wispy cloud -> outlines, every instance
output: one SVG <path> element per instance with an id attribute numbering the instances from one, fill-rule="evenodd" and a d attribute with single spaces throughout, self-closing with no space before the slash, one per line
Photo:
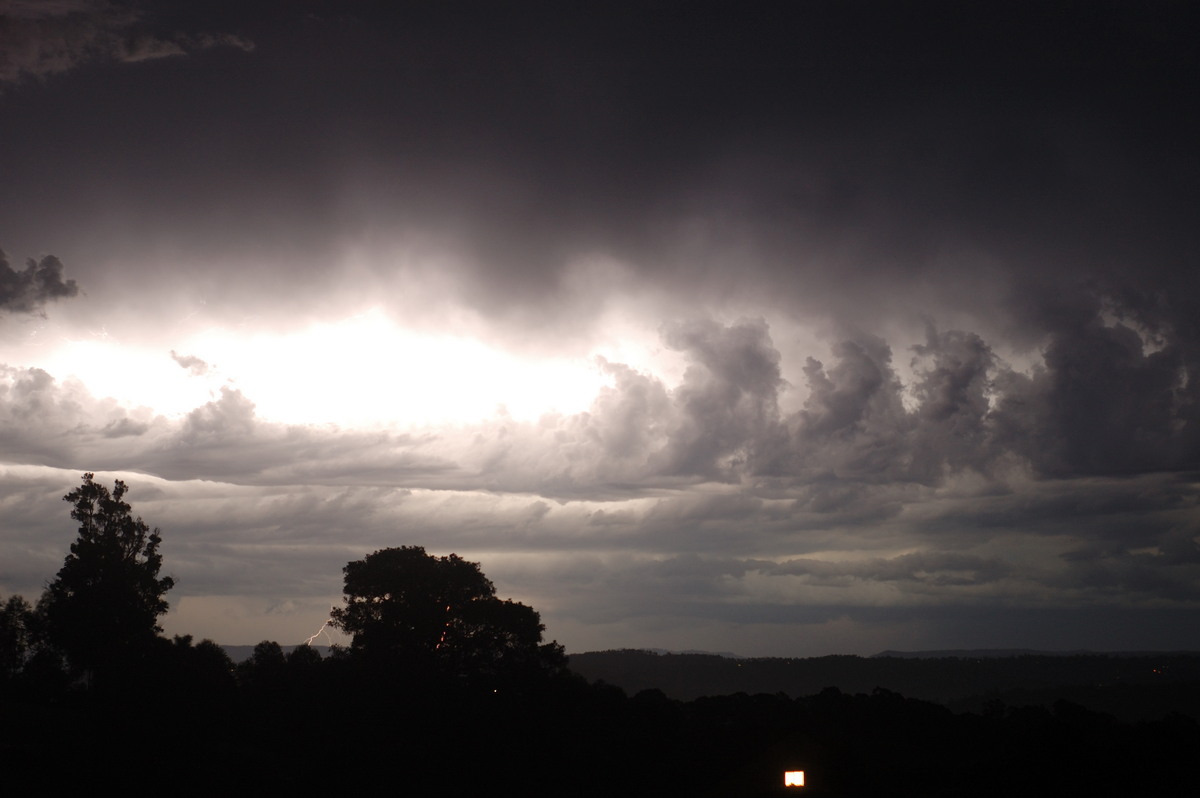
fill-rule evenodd
<path id="1" fill-rule="evenodd" d="M 209 373 L 212 367 L 207 362 L 200 358 L 193 355 L 181 355 L 176 353 L 175 350 L 170 350 L 170 357 L 181 367 L 187 370 L 192 376 L 203 376 Z"/>
<path id="2" fill-rule="evenodd" d="M 90 61 L 117 61 L 134 62 L 179 55 L 220 46 L 231 46 L 246 50 L 253 49 L 253 44 L 242 36 L 226 33 L 213 34 L 163 33 L 154 31 L 149 17 L 141 6 L 107 0 L 7 0 L 0 7 L 0 83 L 14 83 L 25 77 L 39 78 L 72 70 Z"/>

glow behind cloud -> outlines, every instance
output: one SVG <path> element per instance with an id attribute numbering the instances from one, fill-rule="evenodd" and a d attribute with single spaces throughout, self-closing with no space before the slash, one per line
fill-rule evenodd
<path id="1" fill-rule="evenodd" d="M 526 421 L 548 411 L 573 412 L 586 407 L 604 381 L 601 372 L 591 364 L 577 360 L 525 361 L 471 339 L 428 335 L 401 328 L 373 310 L 335 323 L 318 324 L 291 335 L 257 335 L 245 339 L 222 330 L 196 341 L 199 356 L 213 363 L 255 402 L 258 415 L 269 420 L 298 424 L 329 422 L 347 426 L 406 425 L 472 421 L 503 412 Z"/>
<path id="2" fill-rule="evenodd" d="M 192 378 L 172 360 L 165 348 L 161 351 L 143 344 L 130 344 L 106 338 L 65 340 L 36 365 L 60 381 L 76 379 L 95 397 L 101 399 L 110 398 L 130 408 L 149 408 L 157 414 L 171 416 L 183 414 L 211 399 L 208 381 Z"/>

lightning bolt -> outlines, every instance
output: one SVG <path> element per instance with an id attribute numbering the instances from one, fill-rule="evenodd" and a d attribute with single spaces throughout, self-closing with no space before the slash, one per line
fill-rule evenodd
<path id="1" fill-rule="evenodd" d="M 326 620 L 316 632 L 305 641 L 302 645 L 311 645 L 315 639 L 324 634 L 327 641 L 331 646 L 333 642 L 328 632 L 329 627 L 333 624 L 333 618 L 331 617 Z"/>

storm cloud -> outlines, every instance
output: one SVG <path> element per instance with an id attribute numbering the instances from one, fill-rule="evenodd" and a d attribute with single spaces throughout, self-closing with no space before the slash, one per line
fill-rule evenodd
<path id="1" fill-rule="evenodd" d="M 799 655 L 929 647 L 1194 648 L 1199 625 L 1200 283 L 1196 274 L 1200 112 L 1196 12 L 1172 3 L 1106 4 L 1103 9 L 948 3 L 613 3 L 594 9 L 466 2 L 425 7 L 359 2 L 140 5 L 75 1 L 5 6 L 0 128 L 5 246 L 60 254 L 87 295 L 51 256 L 0 276 L 0 547 L 0 592 L 34 593 L 60 562 L 72 532 L 59 498 L 87 471 L 128 481 L 135 509 L 164 532 L 163 554 L 180 587 L 168 630 L 236 642 L 306 639 L 338 599 L 341 566 L 379 547 L 410 544 L 478 560 L 503 593 L 532 604 L 569 649 L 641 646 Z"/>
<path id="2" fill-rule="evenodd" d="M 39 78 L 69 71 L 91 61 L 135 62 L 180 55 L 215 46 L 232 46 L 248 50 L 254 48 L 249 40 L 231 33 L 159 33 L 150 25 L 144 4 L 107 0 L 8 0 L 0 9 L 0 83 L 14 83 L 25 77 Z"/>
<path id="3" fill-rule="evenodd" d="M 79 289 L 74 279 L 63 280 L 63 265 L 56 257 L 48 255 L 39 260 L 27 259 L 25 268 L 18 272 L 11 267 L 4 253 L 0 249 L 0 310 L 12 313 L 39 313 L 47 303 L 63 298 L 77 296 Z"/>

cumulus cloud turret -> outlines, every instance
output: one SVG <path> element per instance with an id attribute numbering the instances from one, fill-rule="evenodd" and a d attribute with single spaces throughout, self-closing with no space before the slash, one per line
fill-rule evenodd
<path id="1" fill-rule="evenodd" d="M 63 280 L 63 266 L 59 259 L 51 255 L 45 256 L 39 260 L 27 259 L 25 268 L 19 272 L 13 269 L 2 250 L 0 250 L 0 312 L 31 313 L 40 312 L 48 302 L 75 296 L 80 292 L 75 279 Z"/>

